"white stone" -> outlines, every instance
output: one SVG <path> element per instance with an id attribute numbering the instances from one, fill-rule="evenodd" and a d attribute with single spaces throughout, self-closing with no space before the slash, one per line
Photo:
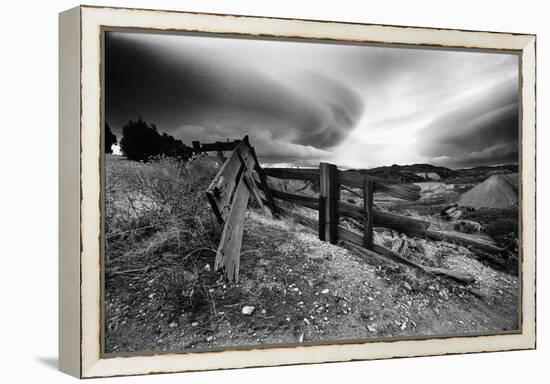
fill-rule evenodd
<path id="1" fill-rule="evenodd" d="M 250 315 L 254 312 L 255 308 L 254 306 L 244 306 L 241 311 L 243 315 Z"/>

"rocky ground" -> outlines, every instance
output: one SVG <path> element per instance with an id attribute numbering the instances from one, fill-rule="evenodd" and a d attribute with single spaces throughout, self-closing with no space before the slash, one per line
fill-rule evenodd
<path id="1" fill-rule="evenodd" d="M 151 352 L 290 343 L 310 343 L 395 337 L 460 335 L 515 330 L 519 324 L 519 283 L 517 276 L 495 270 L 476 260 L 468 249 L 453 244 L 416 239 L 412 248 L 416 253 L 425 255 L 424 263 L 469 273 L 476 278 L 476 283 L 467 287 L 446 280 L 424 275 L 404 267 L 396 267 L 373 260 L 366 260 L 340 247 L 321 242 L 311 232 L 287 219 L 275 220 L 261 210 L 247 212 L 242 248 L 239 284 L 227 285 L 219 272 L 212 271 L 215 249 L 206 249 L 195 262 L 197 272 L 193 275 L 176 276 L 170 267 L 181 262 L 181 255 L 169 253 L 151 260 L 146 268 L 110 276 L 105 293 L 105 348 L 107 352 Z M 376 240 L 390 243 L 393 234 L 377 230 Z M 195 281 L 191 293 L 185 279 Z"/>

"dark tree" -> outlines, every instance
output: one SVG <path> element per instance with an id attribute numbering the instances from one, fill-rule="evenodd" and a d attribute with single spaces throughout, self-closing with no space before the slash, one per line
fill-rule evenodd
<path id="1" fill-rule="evenodd" d="M 161 135 L 154 124 L 148 125 L 140 116 L 137 121 L 129 121 L 123 128 L 123 136 L 120 142 L 121 149 L 128 159 L 142 161 L 148 161 L 153 157 L 161 155 L 180 158 L 185 160 L 189 158 L 192 152 L 190 147 L 185 146 L 181 141 L 165 133 Z"/>
<path id="2" fill-rule="evenodd" d="M 117 143 L 117 138 L 115 134 L 113 134 L 108 123 L 105 123 L 105 153 L 112 153 L 112 145 Z"/>

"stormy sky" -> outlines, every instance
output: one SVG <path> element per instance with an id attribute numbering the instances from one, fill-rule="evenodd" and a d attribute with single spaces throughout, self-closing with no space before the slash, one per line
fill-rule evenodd
<path id="1" fill-rule="evenodd" d="M 247 133 L 263 163 L 307 166 L 329 161 L 344 167 L 370 167 L 395 164 L 428 163 L 455 168 L 518 162 L 519 103 L 518 56 L 512 54 L 442 50 L 253 39 L 119 32 L 107 32 L 105 47 L 105 119 L 120 139 L 123 124 L 139 116 L 189 145 L 192 140 L 207 142 L 241 138 Z"/>

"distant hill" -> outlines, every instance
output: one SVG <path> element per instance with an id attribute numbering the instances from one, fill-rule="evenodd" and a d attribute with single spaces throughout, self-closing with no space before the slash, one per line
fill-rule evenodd
<path id="1" fill-rule="evenodd" d="M 484 181 L 462 195 L 457 203 L 461 206 L 470 207 L 478 209 L 481 208 L 492 208 L 503 209 L 515 207 L 518 203 L 518 173 L 510 173 L 508 174 L 493 174 Z"/>
<path id="2" fill-rule="evenodd" d="M 492 175 L 497 174 L 518 173 L 518 165 L 514 164 L 497 166 L 484 166 L 454 170 L 444 167 L 427 164 L 397 165 L 395 164 L 391 166 L 385 166 L 368 169 L 357 169 L 349 170 L 395 181 L 410 183 L 427 181 L 428 180 L 437 180 L 436 175 L 440 177 L 442 181 L 458 183 L 475 183 L 480 182 Z"/>
<path id="3" fill-rule="evenodd" d="M 519 173 L 519 166 L 516 164 L 508 164 L 510 165 L 490 166 L 483 166 L 466 169 L 455 170 L 456 174 L 457 175 L 447 180 L 449 182 L 460 182 L 464 183 L 469 182 L 480 182 L 488 178 L 490 175 L 500 174 Z"/>

